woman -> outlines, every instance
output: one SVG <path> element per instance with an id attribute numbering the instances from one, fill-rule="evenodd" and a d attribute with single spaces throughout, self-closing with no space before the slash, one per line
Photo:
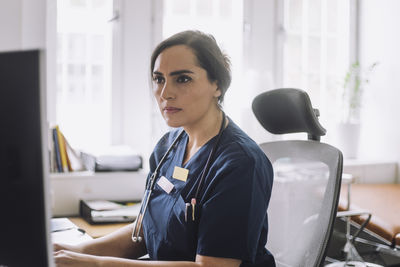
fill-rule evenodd
<path id="1" fill-rule="evenodd" d="M 176 128 L 165 135 L 157 144 L 150 158 L 150 172 L 146 188 L 150 188 L 154 176 L 154 184 L 143 219 L 136 225 L 130 225 L 102 238 L 93 240 L 74 247 L 55 245 L 55 257 L 57 266 L 234 266 L 275 266 L 273 257 L 265 248 L 268 230 L 267 209 L 270 197 L 273 179 L 272 167 L 266 156 L 252 140 L 224 114 L 220 105 L 231 80 L 229 61 L 219 48 L 213 37 L 197 31 L 185 31 L 168 38 L 157 46 L 151 57 L 151 74 L 154 85 L 154 94 L 163 117 L 169 126 Z M 151 261 L 133 260 L 148 253 Z"/>

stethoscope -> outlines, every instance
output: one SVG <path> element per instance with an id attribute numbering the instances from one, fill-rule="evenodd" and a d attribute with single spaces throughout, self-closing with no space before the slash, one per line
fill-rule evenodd
<path id="1" fill-rule="evenodd" d="M 142 199 L 140 210 L 136 220 L 132 234 L 132 242 L 141 242 L 142 240 L 140 233 L 142 226 L 143 219 L 146 212 L 151 195 L 155 185 L 155 182 L 158 176 L 161 167 L 165 161 L 167 157 L 171 151 L 179 141 L 183 135 L 184 131 L 183 129 L 179 134 L 174 140 L 161 159 L 153 173 L 147 183 L 143 198 Z M 213 156 L 215 152 L 223 132 L 226 120 L 225 112 L 222 112 L 223 117 L 220 129 L 215 142 L 210 152 L 205 165 L 201 174 L 200 182 L 199 183 L 194 197 L 192 198 L 190 203 L 186 203 L 185 216 L 185 221 L 189 220 L 188 219 L 188 211 L 191 206 L 191 218 L 193 222 L 195 219 L 195 208 L 201 187 L 210 166 L 211 161 Z"/>

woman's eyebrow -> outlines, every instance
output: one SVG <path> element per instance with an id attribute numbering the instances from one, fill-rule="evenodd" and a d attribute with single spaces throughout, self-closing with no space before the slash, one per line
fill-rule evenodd
<path id="1" fill-rule="evenodd" d="M 162 73 L 158 71 L 154 71 L 153 74 L 154 75 L 159 75 L 163 76 L 163 73 Z"/>
<path id="2" fill-rule="evenodd" d="M 178 75 L 182 74 L 189 73 L 193 74 L 194 72 L 189 70 L 183 69 L 184 70 L 179 70 L 171 72 L 169 75 L 171 76 Z"/>
<path id="3" fill-rule="evenodd" d="M 189 70 L 183 69 L 184 70 L 179 70 L 171 72 L 170 72 L 169 76 L 174 76 L 182 74 L 189 73 L 193 74 L 194 72 Z M 164 76 L 164 74 L 163 73 L 158 71 L 154 71 L 153 74 L 153 75 L 157 75 Z"/>

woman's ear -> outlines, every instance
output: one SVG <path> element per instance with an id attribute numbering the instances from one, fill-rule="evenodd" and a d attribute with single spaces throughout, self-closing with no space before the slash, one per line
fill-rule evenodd
<path id="1" fill-rule="evenodd" d="M 222 94 L 221 89 L 220 91 L 219 87 L 217 87 L 214 93 L 214 97 L 219 98 Z"/>

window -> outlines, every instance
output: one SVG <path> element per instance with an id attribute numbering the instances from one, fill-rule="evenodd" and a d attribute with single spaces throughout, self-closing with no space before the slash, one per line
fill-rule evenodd
<path id="1" fill-rule="evenodd" d="M 72 145 L 80 148 L 89 149 L 100 144 L 108 146 L 111 142 L 111 75 L 112 29 L 109 21 L 112 16 L 113 0 L 57 0 L 57 80 L 56 107 L 56 121 L 60 126 L 65 135 Z"/>
<path id="2" fill-rule="evenodd" d="M 310 96 L 313 106 L 319 109 L 323 115 L 321 118 L 322 123 L 328 128 L 334 123 L 338 105 L 336 101 L 340 93 L 345 72 L 349 66 L 350 50 L 350 2 L 338 0 L 285 0 L 279 3 L 283 15 L 282 26 L 282 48 L 281 75 L 283 87 L 289 87 L 300 88 L 306 90 Z"/>

